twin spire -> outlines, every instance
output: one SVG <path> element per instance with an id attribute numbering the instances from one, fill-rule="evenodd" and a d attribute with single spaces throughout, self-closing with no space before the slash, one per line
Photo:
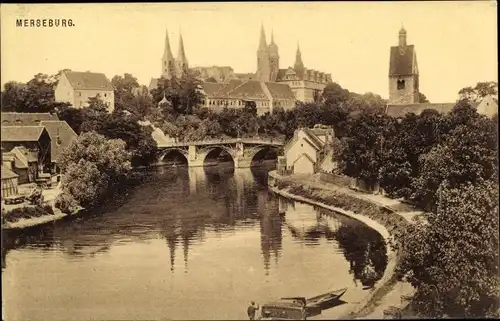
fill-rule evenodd
<path id="1" fill-rule="evenodd" d="M 187 63 L 187 59 L 184 48 L 182 34 L 180 34 L 179 43 L 178 54 L 176 60 L 178 62 L 180 62 Z M 173 56 L 171 50 L 170 44 L 169 42 L 168 29 L 166 30 L 165 47 L 163 57 L 163 59 L 169 61 L 173 60 Z"/>

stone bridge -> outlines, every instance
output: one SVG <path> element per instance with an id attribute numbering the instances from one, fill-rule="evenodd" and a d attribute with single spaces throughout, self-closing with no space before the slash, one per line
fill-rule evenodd
<path id="1" fill-rule="evenodd" d="M 269 150 L 279 152 L 285 143 L 285 140 L 276 139 L 254 138 L 237 138 L 233 139 L 220 139 L 180 142 L 174 142 L 158 145 L 158 162 L 162 163 L 170 153 L 179 153 L 183 155 L 187 161 L 189 167 L 201 167 L 205 165 L 205 161 L 210 154 L 217 155 L 222 151 L 226 152 L 232 157 L 235 168 L 246 168 L 250 167 L 253 161 L 259 159 L 259 155 L 265 155 Z"/>

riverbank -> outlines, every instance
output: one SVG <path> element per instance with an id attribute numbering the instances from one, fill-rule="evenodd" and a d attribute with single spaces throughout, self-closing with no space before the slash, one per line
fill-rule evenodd
<path id="1" fill-rule="evenodd" d="M 39 226 L 57 221 L 69 216 L 73 216 L 78 214 L 84 209 L 80 207 L 71 213 L 64 213 L 55 207 L 55 200 L 61 192 L 60 183 L 55 188 L 42 191 L 44 198 L 43 206 L 38 206 L 25 204 L 13 205 L 2 205 L 6 212 L 2 214 L 2 230 L 17 230 Z M 28 215 L 30 217 L 25 217 L 15 220 L 9 220 L 8 216 L 14 211 L 30 213 L 36 211 L 36 213 Z M 50 207 L 51 210 L 44 210 L 44 207 Z"/>
<path id="2" fill-rule="evenodd" d="M 26 204 L 6 205 L 2 204 L 2 230 L 20 230 L 39 226 L 55 222 L 63 219 L 80 215 L 91 210 L 95 212 L 96 208 L 84 208 L 79 206 L 70 213 L 65 213 L 55 207 L 55 200 L 61 192 L 61 182 L 55 188 L 43 190 L 44 201 L 42 207 L 33 205 Z M 149 177 L 149 167 L 144 168 L 137 168 L 132 171 L 126 181 L 120 183 L 118 187 L 112 188 L 109 197 L 116 197 L 120 194 L 125 195 L 127 189 L 136 185 Z M 16 219 L 8 220 L 8 214 L 15 209 L 21 211 L 25 210 L 28 215 L 24 215 L 18 212 Z M 41 209 L 47 206 L 52 210 L 46 211 Z M 29 213 L 36 209 L 39 210 L 34 215 Z M 22 218 L 17 219 L 18 216 Z"/>
<path id="3" fill-rule="evenodd" d="M 269 187 L 273 192 L 288 198 L 322 207 L 356 219 L 360 221 L 379 232 L 384 238 L 388 242 L 394 232 L 407 224 L 411 224 L 412 220 L 419 218 L 422 212 L 416 211 L 408 205 L 381 195 L 364 194 L 343 186 L 322 182 L 318 175 L 302 175 L 280 176 L 273 170 L 269 175 Z M 394 274 L 398 261 L 398 254 L 389 245 L 387 249 L 388 263 L 385 273 L 366 297 L 350 306 L 339 318 L 335 313 L 335 309 L 325 310 L 321 315 L 312 319 L 330 319 L 336 317 L 340 319 L 371 318 L 383 318 L 384 310 L 392 306 L 400 307 L 404 304 L 401 300 L 401 296 L 407 296 L 413 294 L 413 289 L 408 283 L 398 282 L 398 277 Z"/>

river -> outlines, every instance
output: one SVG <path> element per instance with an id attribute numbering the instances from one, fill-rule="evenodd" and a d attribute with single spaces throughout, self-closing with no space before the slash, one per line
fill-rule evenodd
<path id="1" fill-rule="evenodd" d="M 7 235 L 2 246 L 2 292 L 5 320 L 120 320 L 217 319 L 246 319 L 246 307 L 252 299 L 259 303 L 285 296 L 314 296 L 337 288 L 348 287 L 343 304 L 333 308 L 338 315 L 368 294 L 360 282 L 362 269 L 369 263 L 381 276 L 387 265 L 386 247 L 381 235 L 359 222 L 338 214 L 276 196 L 267 189 L 268 165 L 250 170 L 220 166 L 203 168 L 155 168 L 151 178 L 128 191 L 119 204 L 111 205 L 98 214 L 60 222 L 33 229 L 20 235 Z"/>

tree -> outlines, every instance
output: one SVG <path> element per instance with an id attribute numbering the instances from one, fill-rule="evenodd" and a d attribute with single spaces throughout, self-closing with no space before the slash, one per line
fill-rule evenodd
<path id="1" fill-rule="evenodd" d="M 497 158 L 497 136 L 494 121 L 483 116 L 472 120 L 467 124 L 461 124 L 452 130 L 441 143 L 436 145 L 427 153 L 420 157 L 420 175 L 413 183 L 414 193 L 412 197 L 422 208 L 433 211 L 436 207 L 438 199 L 436 193 L 440 185 L 445 181 L 452 188 L 457 188 L 468 183 L 477 184 L 482 181 L 492 179 L 498 175 Z"/>
<path id="2" fill-rule="evenodd" d="M 114 88 L 115 104 L 115 110 L 125 110 L 144 119 L 150 113 L 153 106 L 153 102 L 145 86 L 140 86 L 136 78 L 130 74 L 125 73 L 123 77 L 118 75 L 113 77 L 111 82 Z"/>
<path id="3" fill-rule="evenodd" d="M 328 105 L 338 105 L 344 103 L 349 100 L 350 96 L 349 91 L 345 89 L 344 89 L 337 83 L 329 83 L 324 89 L 322 94 L 324 103 Z"/>
<path id="4" fill-rule="evenodd" d="M 174 78 L 168 79 L 161 78 L 159 82 L 158 88 L 152 90 L 151 93 L 153 97 L 153 103 L 157 104 L 165 97 L 170 102 L 175 113 L 180 114 L 191 114 L 202 102 L 204 97 L 201 91 L 200 92 L 201 85 L 200 81 L 191 73 L 186 73 L 179 79 Z"/>
<path id="5" fill-rule="evenodd" d="M 395 235 L 397 246 L 402 254 L 398 271 L 417 289 L 413 299 L 413 306 L 421 316 L 441 318 L 445 316 L 465 318 L 476 317 L 498 317 L 499 302 L 498 237 L 498 182 L 490 180 L 474 184 L 468 183 L 454 189 L 445 181 L 439 187 L 440 203 L 435 212 L 428 215 L 428 224 L 420 223 L 410 224 Z"/>
<path id="6" fill-rule="evenodd" d="M 459 100 L 468 100 L 471 102 L 478 102 L 483 98 L 490 95 L 497 96 L 498 94 L 498 83 L 493 81 L 487 82 L 478 82 L 475 87 L 470 86 L 463 88 L 458 92 L 459 96 Z"/>
<path id="7" fill-rule="evenodd" d="M 441 141 L 443 136 L 447 133 L 448 128 L 445 124 L 444 117 L 434 110 L 424 110 L 420 115 L 408 114 L 405 117 L 395 124 L 395 130 L 386 133 L 384 148 L 382 155 L 383 159 L 379 174 L 381 187 L 392 197 L 404 197 L 409 200 L 414 191 L 413 184 L 415 180 L 420 174 L 420 165 L 419 161 L 420 157 Z"/>
<path id="8" fill-rule="evenodd" d="M 243 107 L 244 112 L 248 113 L 253 116 L 257 116 L 257 109 L 255 101 L 245 101 L 244 108 Z"/>
<path id="9" fill-rule="evenodd" d="M 340 169 L 344 174 L 361 180 L 371 187 L 378 182 L 380 169 L 382 164 L 382 157 L 384 142 L 384 137 L 387 131 L 393 130 L 394 123 L 394 119 L 382 114 L 372 114 L 364 112 L 357 112 L 359 113 L 349 116 L 346 126 L 346 135 L 341 140 L 342 150 L 339 159 L 334 160 L 338 162 Z"/>
<path id="10" fill-rule="evenodd" d="M 58 108 L 70 106 L 68 103 L 58 102 L 55 101 L 54 89 L 57 83 L 57 75 L 48 76 L 47 74 L 38 73 L 29 81 L 25 84 L 13 82 L 6 83 L 4 91 L 2 93 L 2 111 L 27 112 L 33 113 L 36 112 L 55 112 Z"/>
<path id="11" fill-rule="evenodd" d="M 24 106 L 25 97 L 26 93 L 25 89 L 26 85 L 18 82 L 11 81 L 4 84 L 4 89 L 1 93 L 1 105 L 2 111 L 7 112 L 13 112 L 17 111 Z"/>
<path id="12" fill-rule="evenodd" d="M 423 93 L 419 92 L 419 103 L 429 103 L 429 101 L 425 95 Z"/>
<path id="13" fill-rule="evenodd" d="M 85 119 L 85 110 L 80 108 L 64 107 L 63 108 L 59 108 L 57 111 L 57 115 L 60 120 L 62 120 L 66 121 L 71 128 L 75 131 L 75 133 L 79 135 L 81 132 L 81 126 Z"/>
<path id="14" fill-rule="evenodd" d="M 61 154 L 59 158 L 59 165 L 63 174 L 61 197 L 55 202 L 59 204 L 67 204 L 73 202 L 67 200 L 73 200 L 80 205 L 84 207 L 93 206 L 103 200 L 110 188 L 119 183 L 127 174 L 130 169 L 130 155 L 125 149 L 125 143 L 121 140 L 108 139 L 94 132 L 89 132 L 82 134 L 65 149 Z"/>
<path id="15" fill-rule="evenodd" d="M 379 95 L 378 95 L 369 92 L 362 95 L 354 93 L 349 93 L 349 98 L 344 104 L 344 108 L 348 111 L 352 112 L 353 111 L 362 111 L 370 113 L 382 113 L 385 111 L 386 101 Z"/>

